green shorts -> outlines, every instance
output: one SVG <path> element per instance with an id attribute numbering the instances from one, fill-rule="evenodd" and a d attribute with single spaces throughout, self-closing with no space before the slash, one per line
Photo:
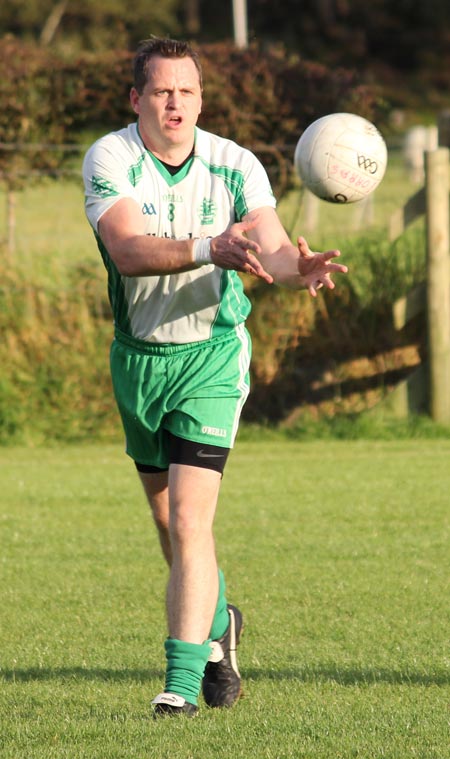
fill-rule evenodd
<path id="1" fill-rule="evenodd" d="M 163 345 L 148 343 L 130 337 L 117 330 L 111 348 L 111 372 L 114 392 L 126 435 L 126 451 L 136 462 L 165 469 L 169 466 L 167 431 L 186 440 L 228 448 L 233 447 L 242 408 L 248 396 L 251 347 L 250 336 L 243 324 L 220 337 L 194 343 L 174 345 Z"/>

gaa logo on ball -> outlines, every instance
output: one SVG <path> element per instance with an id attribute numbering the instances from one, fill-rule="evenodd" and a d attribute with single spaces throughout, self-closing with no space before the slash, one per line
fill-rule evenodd
<path id="1" fill-rule="evenodd" d="M 371 122 L 357 115 L 348 113 L 337 113 L 325 116 L 313 122 L 304 132 L 297 143 L 294 159 L 295 167 L 304 185 L 318 197 L 329 202 L 340 203 L 349 203 L 361 200 L 370 195 L 382 181 L 387 165 L 387 150 L 385 142 L 381 134 Z"/>

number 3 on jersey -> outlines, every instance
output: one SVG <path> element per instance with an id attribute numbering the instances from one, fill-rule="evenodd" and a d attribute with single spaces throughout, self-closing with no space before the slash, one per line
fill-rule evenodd
<path id="1" fill-rule="evenodd" d="M 174 203 L 169 203 L 168 206 L 168 220 L 171 222 L 173 222 L 175 218 L 175 207 Z"/>

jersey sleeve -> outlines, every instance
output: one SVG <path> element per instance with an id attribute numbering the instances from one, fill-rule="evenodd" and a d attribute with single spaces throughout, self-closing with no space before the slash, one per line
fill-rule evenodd
<path id="1" fill-rule="evenodd" d="M 115 144 L 114 137 L 111 135 L 96 142 L 87 152 L 83 164 L 83 177 L 85 189 L 85 208 L 88 219 L 93 228 L 97 231 L 99 221 L 103 214 L 119 200 L 126 197 L 138 201 L 132 179 L 129 174 L 129 169 L 120 154 Z"/>
<path id="2" fill-rule="evenodd" d="M 249 151 L 245 150 L 243 159 L 244 169 L 244 179 L 242 204 L 238 204 L 238 214 L 240 219 L 247 214 L 259 208 L 267 206 L 274 208 L 276 207 L 276 200 L 272 190 L 269 178 L 265 169 L 260 161 Z"/>

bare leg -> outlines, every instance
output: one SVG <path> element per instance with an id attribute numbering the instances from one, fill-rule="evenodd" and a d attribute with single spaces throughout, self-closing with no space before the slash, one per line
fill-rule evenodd
<path id="1" fill-rule="evenodd" d="M 140 478 L 151 509 L 155 524 L 157 528 L 160 542 L 164 557 L 170 566 L 172 562 L 172 552 L 170 543 L 169 528 L 169 502 L 168 479 L 168 472 L 147 474 L 145 473 L 139 473 Z"/>
<path id="2" fill-rule="evenodd" d="M 173 557 L 167 595 L 167 604 L 169 631 L 170 637 L 188 642 L 202 644 L 208 637 L 217 602 L 218 592 L 218 573 L 213 532 L 213 524 L 221 479 L 220 474 L 214 471 L 185 465 L 172 464 L 169 471 L 170 515 L 169 530 Z"/>
<path id="3" fill-rule="evenodd" d="M 167 617 L 170 637 L 194 643 L 203 643 L 208 637 L 218 597 L 218 572 L 212 528 L 221 480 L 220 474 L 211 470 L 183 465 L 172 464 L 168 472 L 146 474 L 140 473 L 140 478 L 149 502 L 157 529 L 163 553 L 171 569 L 167 593 Z"/>

